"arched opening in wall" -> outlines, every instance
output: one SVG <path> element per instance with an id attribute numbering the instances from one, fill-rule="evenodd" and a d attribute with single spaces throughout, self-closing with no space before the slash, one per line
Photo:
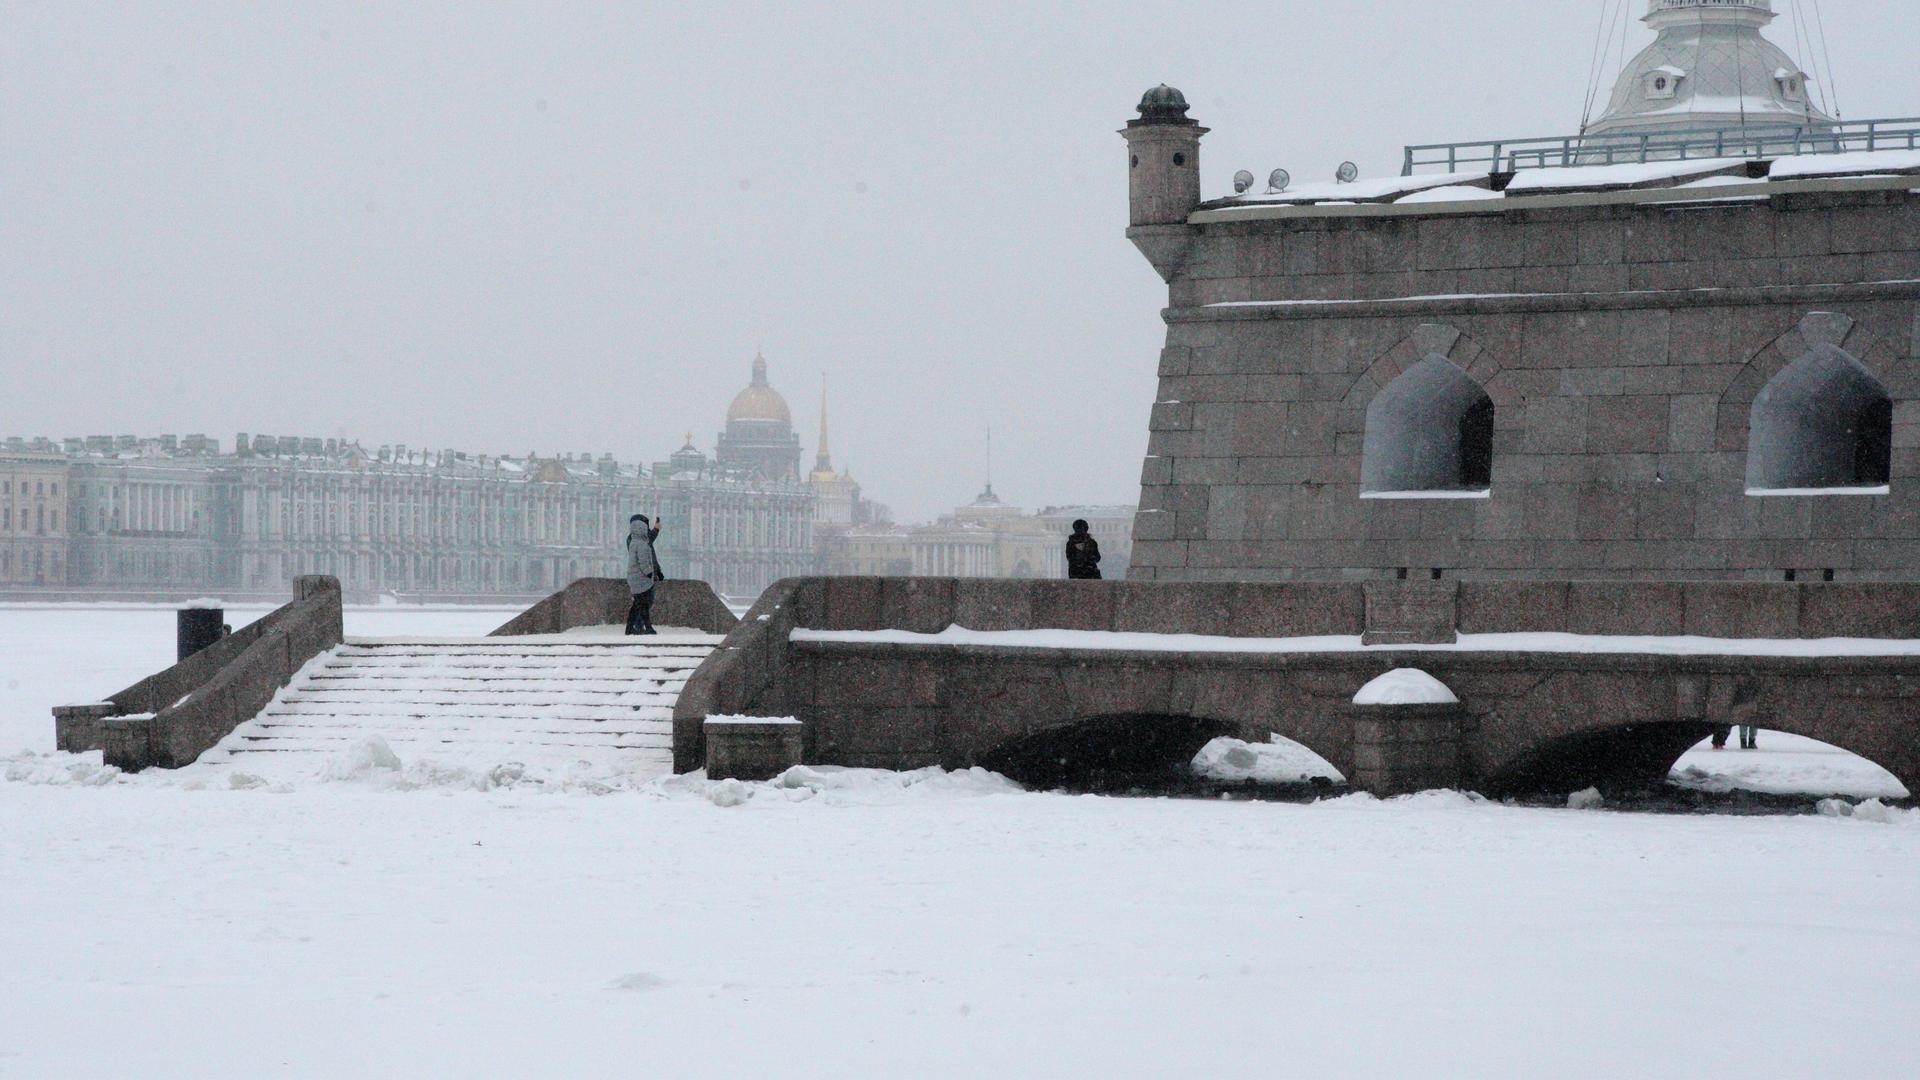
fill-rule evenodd
<path id="1" fill-rule="evenodd" d="M 1753 726 L 1723 728 L 1689 748 L 1672 766 L 1668 781 L 1686 788 L 1709 792 L 1746 791 L 1772 795 L 1802 795 L 1864 799 L 1903 800 L 1913 795 L 1892 772 L 1864 757 L 1815 738 Z"/>
<path id="2" fill-rule="evenodd" d="M 1038 731 L 1009 741 L 983 757 L 980 764 L 1032 788 L 1100 792 L 1192 792 L 1252 784 L 1280 787 L 1315 785 L 1322 789 L 1343 779 L 1334 767 L 1307 747 L 1275 736 L 1270 743 L 1250 744 L 1237 740 L 1238 725 L 1204 718 L 1158 714 L 1121 714 L 1089 718 Z"/>
<path id="3" fill-rule="evenodd" d="M 1495 408 L 1484 388 L 1463 370 L 1438 354 L 1431 354 L 1407 370 L 1376 395 L 1368 408 L 1362 454 L 1363 498 L 1486 498 L 1491 487 Z"/>
<path id="4" fill-rule="evenodd" d="M 1892 772 L 1860 755 L 1810 737 L 1769 730 L 1757 733 L 1758 749 L 1741 751 L 1739 730 L 1703 721 L 1677 721 L 1620 725 L 1563 736 L 1544 743 L 1486 779 L 1483 787 L 1490 795 L 1559 798 L 1593 787 L 1610 796 L 1654 798 L 1676 789 L 1709 794 L 1743 793 L 1804 799 L 1836 797 L 1901 799 L 1911 794 Z M 1729 750 L 1713 750 L 1714 739 L 1726 733 Z"/>
<path id="5" fill-rule="evenodd" d="M 1861 362 L 1839 348 L 1821 344 L 1778 373 L 1761 391 L 1751 408 L 1747 480 L 1748 494 L 1885 494 L 1891 478 L 1892 402 L 1886 388 Z"/>

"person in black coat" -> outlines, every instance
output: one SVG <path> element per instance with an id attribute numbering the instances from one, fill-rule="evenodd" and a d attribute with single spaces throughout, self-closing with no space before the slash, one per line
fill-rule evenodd
<path id="1" fill-rule="evenodd" d="M 1098 580 L 1102 577 L 1099 567 L 1101 556 L 1098 543 L 1090 534 L 1088 521 L 1076 520 L 1073 524 L 1073 531 L 1066 543 L 1066 558 L 1069 579 Z"/>

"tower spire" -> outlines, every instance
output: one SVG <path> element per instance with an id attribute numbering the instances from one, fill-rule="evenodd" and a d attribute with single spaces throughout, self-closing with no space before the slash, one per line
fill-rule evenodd
<path id="1" fill-rule="evenodd" d="M 990 498 L 993 494 L 992 475 L 992 430 L 989 424 L 986 430 L 986 493 Z"/>
<path id="2" fill-rule="evenodd" d="M 829 434 L 827 388 L 827 377 L 823 371 L 822 378 L 820 428 L 815 471 L 819 473 L 832 473 Z"/>

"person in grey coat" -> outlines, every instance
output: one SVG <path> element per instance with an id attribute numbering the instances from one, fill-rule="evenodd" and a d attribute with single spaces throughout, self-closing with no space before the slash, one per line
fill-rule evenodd
<path id="1" fill-rule="evenodd" d="M 645 515 L 637 514 L 630 518 L 630 531 L 626 540 L 627 554 L 627 578 L 633 600 L 629 611 L 625 633 L 630 636 L 657 634 L 650 617 L 657 583 L 663 578 L 653 544 L 661 532 L 659 525 L 653 525 Z"/>

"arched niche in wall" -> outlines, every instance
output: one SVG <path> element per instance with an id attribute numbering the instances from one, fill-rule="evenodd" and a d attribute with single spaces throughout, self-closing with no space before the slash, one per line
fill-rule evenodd
<path id="1" fill-rule="evenodd" d="M 1493 453 L 1494 403 L 1484 388 L 1462 369 L 1436 351 L 1416 362 L 1375 395 L 1367 408 L 1362 458 L 1362 496 L 1369 498 L 1414 498 L 1485 497 L 1490 489 Z"/>
<path id="2" fill-rule="evenodd" d="M 1878 494 L 1887 492 L 1891 472 L 1892 404 L 1887 389 L 1864 364 L 1836 345 L 1819 343 L 1777 373 L 1754 398 L 1749 423 L 1747 485 L 1750 494 L 1809 493 L 1844 494 Z"/>

